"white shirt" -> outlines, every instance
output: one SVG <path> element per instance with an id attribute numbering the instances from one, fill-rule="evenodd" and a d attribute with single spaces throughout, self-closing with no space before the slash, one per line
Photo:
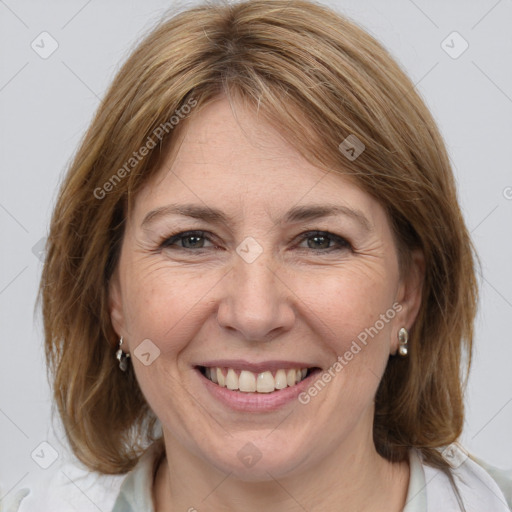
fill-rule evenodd
<path id="1" fill-rule="evenodd" d="M 72 464 L 64 464 L 54 469 L 50 475 L 36 485 L 13 491 L 0 503 L 0 512 L 154 512 L 152 497 L 153 480 L 160 453 L 156 444 L 145 452 L 133 470 L 125 475 L 109 476 L 85 471 Z M 510 512 L 512 508 L 512 471 L 504 471 L 493 468 L 472 457 L 460 457 L 460 451 L 458 460 L 456 454 L 451 472 L 467 512 Z M 456 496 L 449 479 L 444 472 L 424 464 L 419 451 L 412 448 L 409 452 L 410 475 L 408 491 L 404 512 L 461 512 Z M 199 503 L 190 505 L 192 510 L 194 506 L 200 511 Z"/>

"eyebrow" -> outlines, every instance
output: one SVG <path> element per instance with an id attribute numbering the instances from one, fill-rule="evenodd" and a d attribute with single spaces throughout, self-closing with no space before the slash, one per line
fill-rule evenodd
<path id="1" fill-rule="evenodd" d="M 291 209 L 283 216 L 277 222 L 293 223 L 340 215 L 347 216 L 355 221 L 368 232 L 373 231 L 373 227 L 367 218 L 361 211 L 342 205 L 316 205 L 298 206 Z M 220 210 L 200 205 L 190 204 L 170 204 L 155 209 L 149 212 L 144 218 L 141 224 L 141 228 L 146 228 L 158 219 L 171 215 L 179 215 L 201 220 L 214 224 L 229 224 L 230 218 Z"/>

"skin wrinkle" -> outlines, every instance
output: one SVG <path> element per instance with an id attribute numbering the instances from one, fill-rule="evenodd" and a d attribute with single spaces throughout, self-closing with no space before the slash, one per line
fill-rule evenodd
<path id="1" fill-rule="evenodd" d="M 403 507 L 408 481 L 408 463 L 391 464 L 376 453 L 372 438 L 374 395 L 390 354 L 396 352 L 398 328 L 412 326 L 419 304 L 417 274 L 411 271 L 412 280 L 401 280 L 392 232 L 383 208 L 371 197 L 340 175 L 330 175 L 318 182 L 321 171 L 297 156 L 296 151 L 278 138 L 270 126 L 256 119 L 251 110 L 237 109 L 237 122 L 233 119 L 229 102 L 222 100 L 208 106 L 201 115 L 190 120 L 171 173 L 164 170 L 138 194 L 128 221 L 112 289 L 112 321 L 116 331 L 125 336 L 128 351 L 133 351 L 142 339 L 149 338 L 159 347 L 161 354 L 149 367 L 132 357 L 136 377 L 150 406 L 162 422 L 167 455 L 153 487 L 158 512 L 187 509 L 201 496 L 209 495 L 200 510 L 231 510 L 244 501 L 246 510 L 302 510 L 297 502 L 308 510 L 335 511 L 343 502 L 349 510 L 378 511 L 384 499 L 396 512 Z M 270 414 L 243 414 L 228 410 L 208 395 L 193 365 L 199 361 L 221 357 L 255 360 L 296 358 L 327 369 L 364 329 L 370 326 L 397 301 L 404 307 L 308 405 L 293 404 Z M 296 204 L 335 202 L 361 209 L 375 228 L 367 233 L 356 223 L 333 218 L 276 227 L 272 221 Z M 139 226 L 148 211 L 173 202 L 211 205 L 235 215 L 235 225 L 215 227 L 197 220 L 176 219 L 156 222 L 144 231 Z M 172 231 L 210 231 L 222 241 L 222 251 L 207 250 L 195 257 L 183 249 L 155 250 L 160 239 L 168 235 Z M 302 242 L 300 251 L 287 241 L 299 234 L 318 229 L 356 240 L 354 251 L 344 249 L 322 256 Z M 263 248 L 263 253 L 249 265 L 234 252 L 245 236 L 253 236 Z M 241 465 L 236 452 L 249 441 L 262 451 L 262 459 L 250 469 Z M 204 150 L 201 166 L 193 155 L 199 139 Z M 266 140 L 264 155 L 252 139 Z M 189 393 L 179 393 L 171 383 L 179 382 Z M 279 172 L 275 172 L 274 153 L 280 155 Z M 239 181 L 240 171 L 245 175 L 245 183 Z"/>

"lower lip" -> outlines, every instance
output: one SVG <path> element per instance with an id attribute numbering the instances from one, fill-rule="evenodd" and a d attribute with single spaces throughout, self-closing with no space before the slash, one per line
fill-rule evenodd
<path id="1" fill-rule="evenodd" d="M 226 387 L 222 387 L 214 383 L 207 378 L 197 368 L 197 372 L 209 393 L 220 402 L 232 409 L 244 412 L 271 412 L 279 409 L 297 400 L 299 395 L 309 386 L 310 380 L 318 371 L 314 371 L 303 380 L 293 386 L 289 387 L 269 393 L 255 393 L 241 392 L 237 390 L 230 390 Z"/>

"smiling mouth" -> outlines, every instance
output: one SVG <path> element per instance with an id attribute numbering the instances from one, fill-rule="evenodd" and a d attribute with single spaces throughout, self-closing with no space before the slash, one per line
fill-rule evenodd
<path id="1" fill-rule="evenodd" d="M 321 369 L 315 367 L 311 368 L 279 369 L 275 371 L 264 371 L 259 373 L 255 373 L 247 370 L 238 370 L 229 368 L 197 366 L 198 369 L 204 377 L 220 387 L 223 387 L 233 391 L 238 391 L 244 393 L 271 393 L 282 390 L 288 387 L 292 387 L 299 383 Z"/>

